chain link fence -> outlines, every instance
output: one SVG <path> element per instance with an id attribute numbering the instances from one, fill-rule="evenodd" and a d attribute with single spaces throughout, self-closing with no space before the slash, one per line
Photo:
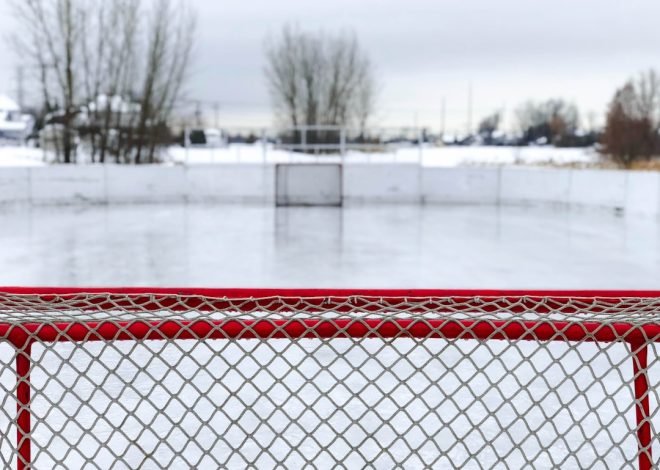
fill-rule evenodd
<path id="1" fill-rule="evenodd" d="M 658 464 L 658 342 L 660 338 L 660 293 L 512 292 L 249 290 L 142 290 L 0 289 L 0 457 L 5 468 L 290 468 L 315 467 L 492 468 L 496 467 L 649 468 Z"/>
<path id="2" fill-rule="evenodd" d="M 361 130 L 348 127 L 331 125 L 302 125 L 293 127 L 273 128 L 227 127 L 220 129 L 195 129 L 187 128 L 184 132 L 184 148 L 171 147 L 169 151 L 172 161 L 192 164 L 197 163 L 329 163 L 349 162 L 354 163 L 399 163 L 422 164 L 425 147 L 429 148 L 436 147 L 440 142 L 429 134 L 427 129 L 414 127 L 372 127 Z"/>

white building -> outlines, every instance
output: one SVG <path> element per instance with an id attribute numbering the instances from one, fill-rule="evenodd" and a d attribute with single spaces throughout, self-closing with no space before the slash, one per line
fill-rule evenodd
<path id="1" fill-rule="evenodd" d="M 34 126 L 34 119 L 31 115 L 22 113 L 18 104 L 6 95 L 0 94 L 0 140 L 25 140 L 32 131 Z"/>

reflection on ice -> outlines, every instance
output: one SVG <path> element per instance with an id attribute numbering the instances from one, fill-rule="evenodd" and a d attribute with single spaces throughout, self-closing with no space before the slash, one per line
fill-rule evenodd
<path id="1" fill-rule="evenodd" d="M 276 208 L 268 206 L 225 205 L 148 205 L 76 208 L 17 208 L 0 212 L 0 285 L 212 286 L 325 287 L 607 288 L 655 288 L 660 277 L 660 222 L 651 218 L 620 217 L 605 211 L 570 211 L 547 208 L 412 206 L 359 206 L 344 208 Z"/>

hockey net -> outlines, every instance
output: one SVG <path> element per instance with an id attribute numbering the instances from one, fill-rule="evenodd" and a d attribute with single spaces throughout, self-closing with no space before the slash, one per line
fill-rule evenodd
<path id="1" fill-rule="evenodd" d="M 346 468 L 509 467 L 649 468 L 658 464 L 658 342 L 660 338 L 660 293 L 436 291 L 138 290 L 4 289 L 0 289 L 0 457 L 5 468 L 289 468 L 342 466 Z"/>

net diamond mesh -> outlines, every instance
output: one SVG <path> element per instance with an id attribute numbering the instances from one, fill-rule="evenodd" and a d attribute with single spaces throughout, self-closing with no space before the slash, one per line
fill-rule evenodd
<path id="1" fill-rule="evenodd" d="M 517 295 L 352 295 L 283 293 L 279 295 L 88 292 L 48 293 L 0 293 L 0 457 L 5 468 L 300 468 L 304 467 L 443 468 L 599 467 L 646 468 L 657 465 L 657 342 L 660 338 L 660 298 L 652 297 Z"/>

